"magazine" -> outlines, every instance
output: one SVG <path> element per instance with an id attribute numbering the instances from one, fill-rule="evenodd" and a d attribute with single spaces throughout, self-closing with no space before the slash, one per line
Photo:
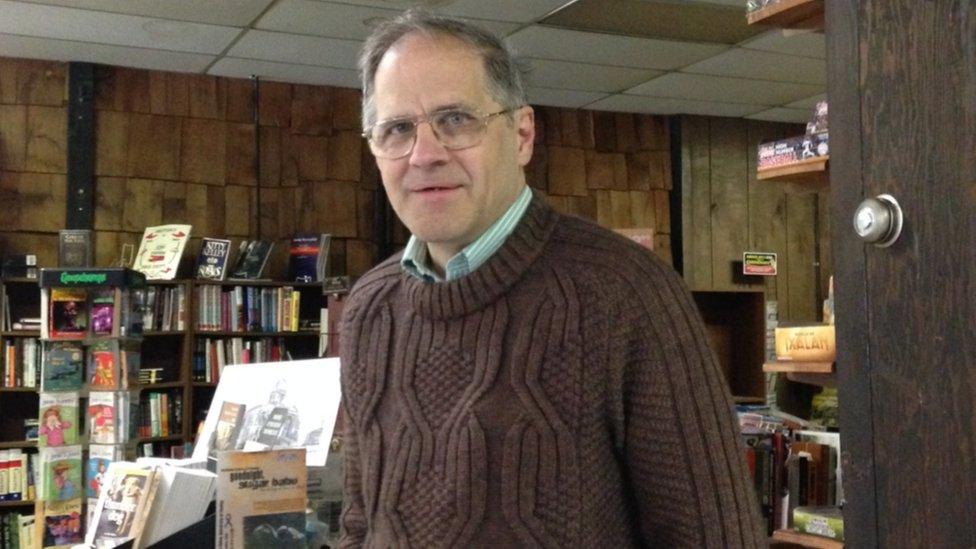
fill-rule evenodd
<path id="1" fill-rule="evenodd" d="M 145 274 L 147 279 L 170 280 L 176 277 L 181 257 L 186 244 L 190 237 L 191 225 L 171 224 L 146 228 L 132 268 Z"/>
<path id="2" fill-rule="evenodd" d="M 305 522 L 307 475 L 305 449 L 298 448 L 255 452 L 228 451 L 220 453 L 218 462 L 216 547 L 220 549 L 236 549 L 268 547 L 302 549 L 306 547 Z"/>
<path id="3" fill-rule="evenodd" d="M 308 466 L 324 466 L 332 438 L 340 397 L 338 357 L 273 363 L 260 363 L 227 366 L 223 370 L 193 455 L 194 460 L 215 459 L 213 448 L 218 442 L 222 448 L 241 450 L 303 447 L 307 449 Z M 222 432 L 218 434 L 217 429 L 223 415 Z"/>

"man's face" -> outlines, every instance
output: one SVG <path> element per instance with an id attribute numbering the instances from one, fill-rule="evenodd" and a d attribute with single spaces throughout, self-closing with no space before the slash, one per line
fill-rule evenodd
<path id="1" fill-rule="evenodd" d="M 533 109 L 524 107 L 514 112 L 514 122 L 504 115 L 490 118 L 484 138 L 479 145 L 460 150 L 449 150 L 438 142 L 428 123 L 419 123 L 415 145 L 409 155 L 396 159 L 376 159 L 385 188 L 393 208 L 409 230 L 421 240 L 457 251 L 476 239 L 511 205 L 524 185 L 523 167 L 531 159 L 534 134 Z M 480 55 L 470 47 L 456 39 L 444 37 L 432 38 L 414 34 L 404 37 L 385 54 L 379 65 L 374 78 L 374 97 L 377 121 L 428 114 L 450 107 L 458 107 L 483 114 L 493 113 L 503 109 L 488 93 L 486 76 Z"/>

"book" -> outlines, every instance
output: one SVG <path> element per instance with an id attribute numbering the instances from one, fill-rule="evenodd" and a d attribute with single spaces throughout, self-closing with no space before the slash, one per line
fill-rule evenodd
<path id="1" fill-rule="evenodd" d="M 91 317 L 91 324 L 92 332 L 96 335 L 112 335 L 115 324 L 115 289 L 99 289 L 92 292 Z"/>
<path id="2" fill-rule="evenodd" d="M 157 466 L 159 481 L 154 500 L 148 515 L 143 534 L 144 545 L 148 547 L 185 528 L 203 519 L 207 509 L 214 498 L 216 490 L 217 474 L 206 470 L 206 462 L 193 462 L 189 460 L 176 460 L 160 458 L 139 458 L 136 464 L 141 466 L 152 465 Z"/>
<path id="3" fill-rule="evenodd" d="M 224 367 L 204 422 L 203 429 L 194 448 L 193 459 L 205 461 L 212 457 L 214 443 L 218 440 L 217 429 L 222 413 L 226 414 L 223 422 L 226 430 L 233 408 L 224 409 L 224 402 L 242 406 L 243 411 L 238 422 L 235 449 L 253 450 L 302 447 L 308 449 L 306 454 L 309 466 L 324 466 L 331 442 L 340 400 L 339 377 L 339 362 L 337 357 L 305 360 L 229 365 Z"/>
<path id="4" fill-rule="evenodd" d="M 133 547 L 137 549 L 144 546 L 142 537 L 148 513 L 153 503 L 158 483 L 157 468 L 152 466 L 142 466 L 129 462 L 120 461 L 111 464 L 92 516 L 92 523 L 87 532 L 85 542 L 97 549 L 113 547 L 134 539 Z"/>
<path id="5" fill-rule="evenodd" d="M 80 497 L 83 493 L 82 480 L 82 448 L 78 445 L 60 447 L 47 447 L 39 449 L 40 463 L 40 499 L 46 501 L 64 501 Z"/>
<path id="6" fill-rule="evenodd" d="M 780 361 L 819 362 L 834 362 L 836 358 L 836 350 L 835 327 L 831 325 L 808 325 L 810 326 L 778 327 L 775 330 L 776 359 Z"/>
<path id="7" fill-rule="evenodd" d="M 102 486 L 107 474 L 110 464 L 123 458 L 123 447 L 118 445 L 110 445 L 92 444 L 89 448 L 89 454 L 87 462 L 85 480 L 86 497 L 89 499 L 97 499 L 100 494 Z"/>
<path id="8" fill-rule="evenodd" d="M 89 442 L 97 444 L 114 444 L 124 442 L 123 431 L 120 424 L 121 414 L 119 394 L 112 392 L 98 392 L 94 391 L 89 394 L 87 413 Z"/>
<path id="9" fill-rule="evenodd" d="M 78 392 L 54 393 L 45 393 L 41 392 L 39 403 L 39 436 L 38 447 L 58 447 L 76 444 L 78 440 Z"/>
<path id="10" fill-rule="evenodd" d="M 318 249 L 319 247 L 316 270 L 316 281 L 321 282 L 329 275 L 329 257 L 331 246 L 332 235 L 324 233 L 320 235 Z"/>
<path id="11" fill-rule="evenodd" d="M 216 427 L 213 432 L 213 439 L 211 442 L 211 450 L 210 457 L 216 459 L 216 452 L 237 449 L 237 440 L 243 423 L 244 413 L 246 409 L 246 405 L 227 401 L 221 404 L 220 411 Z"/>
<path id="12" fill-rule="evenodd" d="M 218 239 L 206 237 L 202 239 L 200 251 L 197 259 L 196 272 L 196 278 L 210 280 L 225 280 L 227 273 L 227 264 L 231 249 L 231 241 L 227 239 Z"/>
<path id="13" fill-rule="evenodd" d="M 58 267 L 89 267 L 93 265 L 93 256 L 92 231 L 85 229 L 65 229 L 59 231 L 59 244 Z"/>
<path id="14" fill-rule="evenodd" d="M 297 235 L 292 237 L 289 252 L 289 279 L 298 282 L 310 282 L 318 280 L 319 238 L 314 235 Z"/>
<path id="15" fill-rule="evenodd" d="M 79 497 L 63 501 L 47 501 L 43 503 L 43 533 L 42 546 L 46 548 L 51 547 L 67 547 L 82 542 L 82 501 Z"/>
<path id="16" fill-rule="evenodd" d="M 46 392 L 67 391 L 76 391 L 82 388 L 84 364 L 84 350 L 80 343 L 72 341 L 50 341 L 44 343 L 44 350 L 42 364 L 41 390 Z"/>
<path id="17" fill-rule="evenodd" d="M 111 339 L 94 341 L 89 348 L 87 376 L 89 387 L 94 390 L 107 390 L 135 388 L 138 384 L 138 379 L 141 361 L 141 355 L 138 342 Z"/>
<path id="18" fill-rule="evenodd" d="M 794 509 L 793 514 L 793 528 L 800 532 L 834 539 L 840 541 L 844 541 L 844 532 L 843 515 L 841 509 L 835 506 L 801 506 Z"/>
<path id="19" fill-rule="evenodd" d="M 305 547 L 305 519 L 307 476 L 305 449 L 298 448 L 255 452 L 228 451 L 219 453 L 217 479 L 217 522 L 215 546 L 220 549 L 242 549 L 246 547 Z"/>
<path id="20" fill-rule="evenodd" d="M 146 227 L 132 267 L 135 270 L 143 273 L 147 279 L 164 280 L 171 280 L 176 277 L 181 257 L 186 244 L 190 237 L 191 225 L 175 224 Z"/>
<path id="21" fill-rule="evenodd" d="M 74 288 L 50 288 L 50 306 L 48 328 L 50 338 L 79 338 L 85 336 L 88 326 L 87 302 L 88 296 L 86 290 Z"/>
<path id="22" fill-rule="evenodd" d="M 245 279 L 260 279 L 274 245 L 274 241 L 256 240 L 249 243 L 243 259 L 237 268 L 232 274 L 232 278 Z"/>

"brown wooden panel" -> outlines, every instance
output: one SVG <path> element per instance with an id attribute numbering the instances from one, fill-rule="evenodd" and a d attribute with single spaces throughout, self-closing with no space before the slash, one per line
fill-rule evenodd
<path id="1" fill-rule="evenodd" d="M 103 109 L 129 112 L 150 113 L 151 88 L 150 84 L 149 71 L 119 67 L 99 67 L 96 71 L 96 90 L 94 104 L 97 109 Z"/>
<path id="2" fill-rule="evenodd" d="M 245 185 L 254 186 L 256 181 L 254 157 L 255 153 L 255 137 L 254 126 L 250 124 L 232 123 L 227 123 L 225 127 L 225 156 L 224 161 L 225 183 L 229 185 Z"/>
<path id="3" fill-rule="evenodd" d="M 657 218 L 656 209 L 657 207 L 654 193 L 646 191 L 630 191 L 630 197 L 631 215 L 635 228 L 657 228 L 656 216 Z"/>
<path id="4" fill-rule="evenodd" d="M 559 127 L 561 135 L 562 146 L 583 147 L 583 137 L 581 132 L 580 121 L 576 111 L 571 109 L 557 109 L 559 116 Z"/>
<path id="5" fill-rule="evenodd" d="M 333 88 L 325 86 L 295 85 L 293 89 L 291 124 L 291 131 L 297 134 L 322 135 L 328 135 L 332 132 L 333 112 Z"/>
<path id="6" fill-rule="evenodd" d="M 38 267 L 55 267 L 57 264 L 58 234 L 40 233 L 0 232 L 0 245 L 6 254 L 37 254 Z"/>
<path id="7" fill-rule="evenodd" d="M 348 181 L 360 181 L 364 140 L 359 132 L 349 131 L 341 131 L 328 140 L 328 156 L 327 165 L 329 178 Z"/>
<path id="8" fill-rule="evenodd" d="M 101 176 L 96 179 L 95 190 L 95 204 L 94 227 L 95 231 L 117 231 L 122 230 L 122 219 L 127 189 L 126 178 Z"/>
<path id="9" fill-rule="evenodd" d="M 686 281 L 691 289 L 704 290 L 712 290 L 712 254 L 710 146 L 709 118 L 688 116 L 682 118 L 681 124 L 682 144 L 682 197 L 683 273 Z"/>
<path id="10" fill-rule="evenodd" d="M 654 252 L 667 264 L 673 266 L 672 248 L 671 245 L 670 235 L 665 233 L 657 233 L 655 236 L 654 245 L 655 247 Z"/>
<path id="11" fill-rule="evenodd" d="M 603 152 L 614 152 L 616 148 L 616 128 L 615 113 L 600 111 L 593 111 L 594 140 L 596 150 Z"/>
<path id="12" fill-rule="evenodd" d="M 357 189 L 357 234 L 358 238 L 370 240 L 374 238 L 374 220 L 376 192 L 361 189 Z"/>
<path id="13" fill-rule="evenodd" d="M 261 127 L 260 130 L 260 171 L 260 180 L 262 186 L 276 186 L 282 183 L 282 164 L 283 160 L 281 148 L 281 133 L 275 128 Z"/>
<path id="14" fill-rule="evenodd" d="M 581 140 L 582 146 L 587 149 L 591 149 L 595 148 L 595 140 L 593 116 L 593 111 L 579 109 L 575 111 L 577 114 L 579 120 Z"/>
<path id="15" fill-rule="evenodd" d="M 187 116 L 189 109 L 189 96 L 188 83 L 189 75 L 182 73 L 154 71 L 149 73 L 150 109 L 151 114 L 175 116 Z"/>
<path id="16" fill-rule="evenodd" d="M 741 120 L 725 118 L 714 118 L 711 122 L 711 159 L 712 255 L 713 289 L 720 290 L 744 289 L 744 285 L 733 283 L 733 262 L 741 260 L 742 253 L 748 246 L 748 220 L 747 169 L 746 152 L 748 145 L 745 127 Z"/>
<path id="17" fill-rule="evenodd" d="M 141 240 L 142 233 L 135 233 L 111 231 L 96 231 L 94 234 L 94 261 L 96 266 L 102 266 L 106 267 L 116 265 L 121 257 L 121 251 L 124 244 L 131 244 L 135 250 L 137 250 Z M 54 248 L 56 251 L 56 243 Z"/>
<path id="18" fill-rule="evenodd" d="M 526 181 L 528 185 L 541 191 L 546 192 L 548 188 L 548 150 L 546 146 L 542 145 L 535 145 L 532 157 L 529 163 L 525 168 Z"/>
<path id="19" fill-rule="evenodd" d="M 545 143 L 550 146 L 562 146 L 562 115 L 561 110 L 555 107 L 539 107 L 540 115 L 539 117 L 543 124 L 544 128 L 544 133 Z"/>
<path id="20" fill-rule="evenodd" d="M 66 177 L 62 174 L 18 173 L 7 172 L 0 172 L 0 189 L 5 203 L 15 204 L 16 208 L 9 208 L 2 217 L 6 218 L 0 227 L 10 230 L 45 232 L 55 232 L 64 227 L 64 220 L 66 205 Z"/>
<path id="21" fill-rule="evenodd" d="M 796 322 L 817 320 L 820 304 L 816 302 L 817 282 L 814 272 L 814 263 L 816 204 L 817 196 L 810 194 L 790 194 L 787 198 L 787 250 L 786 273 L 789 290 L 789 309 L 780 308 L 780 319 Z"/>
<path id="22" fill-rule="evenodd" d="M 334 238 L 331 243 L 327 271 L 329 276 L 337 276 L 346 274 L 346 239 L 338 239 Z"/>
<path id="23" fill-rule="evenodd" d="M 572 197 L 573 201 L 573 211 L 575 215 L 595 222 L 597 219 L 597 202 L 596 197 L 592 194 L 585 196 L 576 196 Z"/>
<path id="24" fill-rule="evenodd" d="M 607 228 L 614 228 L 613 210 L 610 195 L 610 191 L 605 190 L 592 191 L 596 198 L 597 210 L 596 222 L 600 225 Z"/>
<path id="25" fill-rule="evenodd" d="M 662 116 L 639 114 L 636 120 L 636 127 L 640 149 L 647 150 L 670 151 L 670 139 L 667 119 Z"/>
<path id="26" fill-rule="evenodd" d="M 780 270 L 777 276 L 767 278 L 765 283 L 768 299 L 776 300 L 781 311 L 789 311 L 788 277 L 783 267 L 787 262 L 787 191 L 779 184 L 757 180 L 757 155 L 749 152 L 747 156 L 748 164 L 749 230 L 749 246 L 751 251 L 777 252 Z M 759 144 L 782 135 L 782 125 L 760 122 L 751 122 L 748 126 L 748 141 L 749 151 L 756 151 Z"/>
<path id="27" fill-rule="evenodd" d="M 649 166 L 648 170 L 650 181 L 650 187 L 653 189 L 665 189 L 670 190 L 672 186 L 671 181 L 672 177 L 670 161 L 670 151 L 649 151 L 648 156 Z"/>
<path id="28" fill-rule="evenodd" d="M 622 153 L 615 153 L 612 155 L 613 167 L 613 189 L 618 190 L 629 190 L 628 183 L 627 163 L 626 156 Z"/>
<path id="29" fill-rule="evenodd" d="M 555 195 L 566 195 L 587 196 L 587 169 L 584 151 L 576 148 L 560 147 L 548 147 L 548 154 L 549 161 L 548 170 L 548 193 Z"/>
<path id="30" fill-rule="evenodd" d="M 58 107 L 67 103 L 67 68 L 65 64 L 46 61 L 21 59 L 16 61 L 16 97 L 14 103 L 30 105 L 41 105 Z"/>
<path id="31" fill-rule="evenodd" d="M 212 186 L 203 184 L 186 184 L 187 222 L 193 226 L 193 234 L 200 236 L 216 236 L 225 234 L 224 228 L 225 212 L 223 194 L 225 187 Z"/>
<path id="32" fill-rule="evenodd" d="M 132 114 L 129 120 L 127 176 L 155 179 L 177 180 L 179 172 L 180 137 L 181 118 L 138 114 Z"/>
<path id="33" fill-rule="evenodd" d="M 0 104 L 17 104 L 17 94 L 16 77 L 18 69 L 18 59 L 4 57 L 0 56 Z"/>
<path id="34" fill-rule="evenodd" d="M 361 113 L 361 94 L 358 89 L 344 88 L 333 88 L 334 109 L 333 116 L 333 128 L 340 130 L 350 130 L 362 132 Z"/>
<path id="35" fill-rule="evenodd" d="M 30 106 L 27 109 L 27 142 L 25 166 L 26 171 L 46 173 L 65 173 L 67 161 L 67 109 L 62 107 Z"/>
<path id="36" fill-rule="evenodd" d="M 323 181 L 329 177 L 328 161 L 329 151 L 329 139 L 323 137 L 309 136 L 292 136 L 289 140 L 291 146 L 287 148 L 283 147 L 283 154 L 292 156 L 296 165 L 298 178 L 303 180 Z M 358 172 L 358 163 L 355 168 Z"/>
<path id="37" fill-rule="evenodd" d="M 615 113 L 614 119 L 615 119 L 616 149 L 619 152 L 633 152 L 639 149 L 639 140 L 636 127 L 635 115 L 630 113 Z"/>
<path id="38" fill-rule="evenodd" d="M 614 170 L 614 156 L 610 153 L 603 153 L 592 150 L 585 150 L 586 166 L 586 181 L 588 189 L 615 189 Z"/>
<path id="39" fill-rule="evenodd" d="M 290 127 L 292 92 L 292 86 L 286 83 L 266 81 L 260 81 L 259 107 L 260 124 L 281 127 Z"/>
<path id="40" fill-rule="evenodd" d="M 650 164 L 649 152 L 638 152 L 636 153 L 630 153 L 626 155 L 628 183 L 629 190 L 647 190 L 651 189 Z"/>
<path id="41" fill-rule="evenodd" d="M 129 178 L 126 183 L 125 190 L 125 200 L 123 209 L 122 224 L 123 231 L 141 232 L 147 227 L 163 223 L 162 208 L 164 197 L 164 192 L 167 182 L 156 180 Z"/>
<path id="42" fill-rule="evenodd" d="M 281 227 L 281 216 L 276 215 L 280 208 L 281 196 L 281 188 L 271 188 L 267 189 L 261 189 L 260 196 L 260 203 L 256 206 L 260 209 L 257 213 L 260 217 L 261 222 L 260 231 L 261 236 L 265 238 L 279 238 L 290 237 L 292 234 L 285 234 Z M 227 211 L 228 220 L 236 216 L 242 216 L 246 210 L 243 208 L 238 208 L 236 212 Z M 256 232 L 257 227 L 253 227 L 252 232 Z M 255 191 L 254 199 L 256 202 L 257 198 Z M 254 212 L 254 206 L 250 209 Z"/>
<path id="43" fill-rule="evenodd" d="M 668 192 L 661 190 L 653 190 L 655 205 L 655 216 L 657 232 L 662 233 L 670 233 L 670 202 Z"/>
<path id="44" fill-rule="evenodd" d="M 631 193 L 628 191 L 614 191 L 609 192 L 610 197 L 611 219 L 611 228 L 632 228 L 636 226 L 633 216 L 631 201 Z"/>
<path id="45" fill-rule="evenodd" d="M 187 184 L 183 182 L 168 182 L 164 187 L 164 192 L 162 208 L 162 218 L 164 223 L 177 223 L 182 224 L 187 223 Z"/>
<path id="46" fill-rule="evenodd" d="M 226 78 L 226 95 L 225 120 L 229 122 L 249 123 L 253 123 L 253 85 L 250 80 L 237 78 Z"/>
<path id="47" fill-rule="evenodd" d="M 281 235 L 293 235 L 300 231 L 299 224 L 299 220 L 302 209 L 304 190 L 300 187 L 281 187 L 279 190 L 278 213 L 278 221 L 279 230 Z"/>
<path id="48" fill-rule="evenodd" d="M 252 196 L 255 192 L 254 188 L 249 186 L 227 185 L 225 191 L 225 225 L 226 235 L 244 237 L 251 234 L 251 224 Z M 262 201 L 266 200 L 267 196 L 278 191 L 275 187 L 274 189 L 262 189 Z M 278 219 L 277 208 L 271 211 L 271 218 Z M 276 232 L 265 232 L 263 225 L 262 233 L 266 235 L 271 234 L 277 236 Z M 277 207 L 277 199 L 272 203 Z"/>
<path id="49" fill-rule="evenodd" d="M 226 79 L 212 76 L 195 74 L 188 76 L 189 110 L 189 116 L 196 118 L 218 119 L 224 120 L 227 102 L 226 85 Z"/>
<path id="50" fill-rule="evenodd" d="M 129 131 L 129 114 L 124 112 L 105 110 L 95 112 L 95 174 L 106 176 L 125 176 L 127 172 L 127 158 Z"/>
<path id="51" fill-rule="evenodd" d="M 20 171 L 25 168 L 27 145 L 27 107 L 22 105 L 0 105 L 0 169 L 11 171 Z M 4 66 L 0 64 L 0 71 L 4 70 Z"/>
<path id="52" fill-rule="evenodd" d="M 314 213 L 316 219 L 311 226 L 320 228 L 322 232 L 328 232 L 337 237 L 344 237 L 355 238 L 357 231 L 357 200 L 356 196 L 357 188 L 355 183 L 342 181 L 329 181 L 304 184 L 309 202 L 314 203 Z"/>
<path id="53" fill-rule="evenodd" d="M 184 181 L 223 185 L 225 178 L 225 158 L 226 146 L 225 123 L 221 121 L 195 118 L 187 118 L 182 121 L 182 133 L 180 159 L 180 179 Z"/>
<path id="54" fill-rule="evenodd" d="M 349 276 L 360 276 L 364 274 L 375 265 L 376 246 L 372 242 L 355 239 L 346 240 L 346 271 Z"/>

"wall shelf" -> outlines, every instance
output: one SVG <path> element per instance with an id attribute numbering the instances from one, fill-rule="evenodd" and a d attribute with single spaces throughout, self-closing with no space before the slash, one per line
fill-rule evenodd
<path id="1" fill-rule="evenodd" d="M 794 191 L 805 192 L 818 192 L 829 188 L 828 174 L 829 156 L 822 156 L 809 159 L 794 163 L 757 170 L 757 180 L 788 184 Z"/>
<path id="2" fill-rule="evenodd" d="M 824 387 L 836 387 L 835 362 L 807 362 L 775 361 L 763 363 L 763 371 L 769 373 L 773 372 L 786 374 L 787 378 L 791 381 Z"/>
<path id="3" fill-rule="evenodd" d="M 747 14 L 747 24 L 767 25 L 790 29 L 804 29 L 820 31 L 824 30 L 825 24 L 825 11 L 824 0 L 781 0 Z"/>
<path id="4" fill-rule="evenodd" d="M 802 533 L 791 530 L 777 530 L 773 533 L 771 546 L 779 548 L 792 547 L 797 547 L 817 549 L 843 549 L 844 546 L 843 542 L 829 538 Z"/>

